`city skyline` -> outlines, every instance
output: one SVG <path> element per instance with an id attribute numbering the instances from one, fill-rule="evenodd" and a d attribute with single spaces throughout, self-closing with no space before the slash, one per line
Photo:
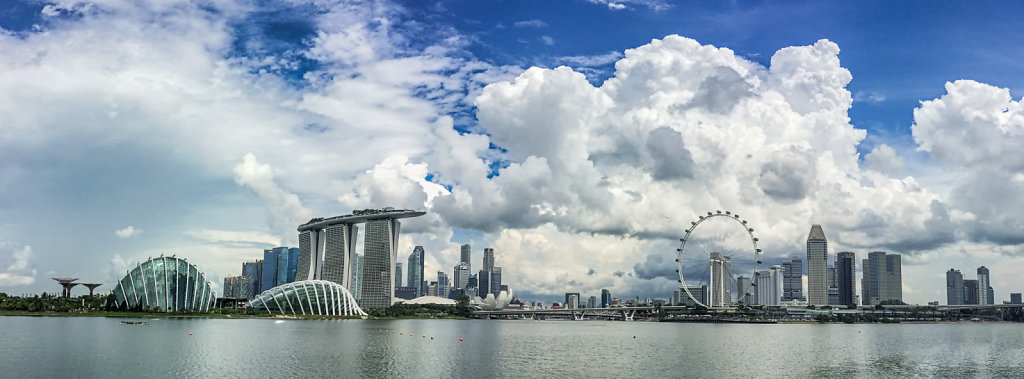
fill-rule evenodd
<path id="1" fill-rule="evenodd" d="M 819 223 L 828 236 L 828 253 L 854 251 L 859 261 L 875 250 L 901 255 L 904 302 L 919 303 L 945 299 L 944 271 L 988 266 L 997 302 L 1024 287 L 1024 216 L 1022 166 L 1024 76 L 1018 75 L 1024 47 L 1005 36 L 1024 27 L 1022 4 L 932 4 L 922 13 L 920 3 L 696 4 L 570 0 L 543 2 L 320 2 L 313 4 L 218 1 L 55 3 L 15 0 L 0 16 L 0 129 L 0 291 L 10 293 L 53 291 L 52 277 L 81 277 L 109 288 L 127 269 L 161 254 L 179 254 L 207 271 L 215 288 L 264 249 L 300 245 L 294 227 L 316 216 L 384 206 L 424 210 L 429 215 L 404 223 L 396 251 L 405 256 L 417 245 L 425 248 L 424 273 L 452 272 L 463 244 L 495 248 L 505 272 L 501 280 L 525 298 L 558 298 L 571 291 L 591 296 L 608 287 L 618 294 L 671 294 L 676 287 L 673 246 L 691 221 L 710 209 L 739 211 L 756 230 L 768 264 L 806 255 L 806 228 Z M 468 270 L 477 274 L 485 265 L 477 250 Z"/>

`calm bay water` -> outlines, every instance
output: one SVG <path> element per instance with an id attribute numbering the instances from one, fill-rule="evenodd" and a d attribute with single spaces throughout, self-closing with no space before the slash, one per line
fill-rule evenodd
<path id="1" fill-rule="evenodd" d="M 150 319 L 147 326 L 119 325 L 117 318 L 57 317 L 0 317 L 0 377 L 19 378 L 95 377 L 110 378 L 247 377 L 287 378 L 294 377 L 440 378 L 457 377 L 549 377 L 555 375 L 577 377 L 928 377 L 1024 377 L 1024 325 L 1005 323 L 913 324 L 799 324 L 743 325 L 581 321 L 417 320 L 298 320 Z M 389 334 L 380 330 L 394 330 L 402 333 Z"/>

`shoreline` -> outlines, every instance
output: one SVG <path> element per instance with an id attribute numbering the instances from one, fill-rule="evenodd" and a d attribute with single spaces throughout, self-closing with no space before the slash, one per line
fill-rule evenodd
<path id="1" fill-rule="evenodd" d="M 427 317 L 376 317 L 299 315 L 276 315 L 266 314 L 254 315 L 232 314 L 175 314 L 171 313 L 115 312 L 82 313 L 74 312 L 34 312 L 0 311 L 0 316 L 55 317 L 105 317 L 118 319 L 145 318 L 216 319 L 265 319 L 278 320 L 282 319 L 295 320 L 394 320 L 417 319 L 456 320 L 472 320 L 476 318 L 452 317 L 435 318 Z M 993 320 L 901 320 L 895 322 L 856 322 L 852 323 L 840 322 L 821 322 L 813 320 L 767 320 L 755 322 L 729 321 L 711 322 L 713 321 L 650 320 L 646 322 L 705 324 L 709 323 L 732 324 L 847 324 L 855 325 L 872 324 L 946 324 L 969 323 L 1016 323 L 1015 321 Z M 594 321 L 592 320 L 579 320 L 583 321 Z"/>

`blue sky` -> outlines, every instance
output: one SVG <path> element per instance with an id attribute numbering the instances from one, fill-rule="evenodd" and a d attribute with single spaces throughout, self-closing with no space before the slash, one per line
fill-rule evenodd
<path id="1" fill-rule="evenodd" d="M 1014 3 L 682 3 L 654 0 L 253 2 L 228 0 L 212 2 L 4 1 L 0 17 L 0 201 L 0 292 L 53 290 L 49 274 L 110 282 L 130 264 L 164 252 L 187 256 L 216 279 L 237 274 L 242 261 L 259 258 L 263 247 L 295 244 L 294 225 L 309 218 L 385 206 L 426 209 L 429 216 L 405 223 L 401 249 L 426 246 L 428 272 L 451 271 L 461 243 L 473 243 L 478 262 L 483 247 L 494 247 L 512 290 L 525 296 L 555 299 L 565 292 L 595 294 L 607 286 L 624 295 L 666 297 L 673 286 L 673 242 L 692 218 L 710 209 L 732 209 L 751 218 L 773 263 L 798 253 L 811 223 L 822 223 L 834 251 L 885 250 L 904 254 L 905 298 L 918 303 L 941 298 L 941 275 L 947 268 L 1018 267 L 1024 255 L 1024 203 L 1016 195 L 1024 184 L 1018 142 L 1024 142 L 1019 107 L 1024 86 L 1021 6 Z M 992 270 L 998 296 L 1024 288 L 1019 272 Z M 63 238 L 49 238 L 39 230 L 61 230 Z"/>

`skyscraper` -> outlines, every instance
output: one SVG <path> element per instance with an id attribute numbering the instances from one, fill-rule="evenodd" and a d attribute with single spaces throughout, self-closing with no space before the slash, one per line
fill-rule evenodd
<path id="1" fill-rule="evenodd" d="M 490 272 L 494 267 L 495 261 L 493 248 L 484 248 L 483 265 L 483 270 Z"/>
<path id="2" fill-rule="evenodd" d="M 394 278 L 395 282 L 394 287 L 396 288 L 403 287 L 403 282 L 402 263 L 400 262 L 396 262 L 395 265 L 395 274 Z"/>
<path id="3" fill-rule="evenodd" d="M 357 224 L 364 223 L 377 225 L 374 233 L 366 232 L 366 236 L 375 236 L 379 239 L 365 238 L 364 253 L 364 267 L 382 262 L 390 267 L 382 267 L 388 272 L 388 282 L 384 287 L 393 287 L 395 258 L 391 257 L 378 262 L 378 253 L 385 253 L 374 249 L 383 248 L 392 249 L 396 247 L 399 234 L 399 224 L 398 219 L 422 216 L 426 212 L 410 210 L 399 210 L 389 207 L 381 209 L 354 210 L 352 214 L 326 218 L 315 218 L 298 227 L 300 252 L 295 280 L 308 280 L 321 279 L 336 283 L 350 290 L 356 285 L 350 281 L 354 275 L 352 258 L 355 254 L 358 231 Z M 360 274 L 361 280 L 369 280 L 376 283 L 382 278 Z M 364 283 L 360 283 L 362 290 L 376 293 L 378 289 L 368 289 Z M 391 291 L 387 291 L 389 299 Z M 371 301 L 380 300 L 375 297 Z"/>
<path id="4" fill-rule="evenodd" d="M 264 250 L 263 263 L 260 281 L 260 292 L 268 290 L 278 285 L 278 274 L 287 269 L 284 267 L 278 268 L 281 264 L 280 253 L 280 248 Z M 287 258 L 285 257 L 284 261 L 287 262 Z"/>
<path id="5" fill-rule="evenodd" d="M 756 290 L 755 303 L 763 305 L 776 306 L 781 304 L 783 290 L 784 270 L 782 266 L 771 266 L 769 270 L 758 271 L 755 276 L 756 285 L 754 287 Z"/>
<path id="6" fill-rule="evenodd" d="M 471 246 L 468 244 L 464 244 L 461 246 L 460 257 L 460 262 L 466 263 L 471 270 L 471 266 L 470 260 L 471 262 Z"/>
<path id="7" fill-rule="evenodd" d="M 490 274 L 490 279 L 489 284 L 492 295 L 493 293 L 497 297 L 502 289 L 503 285 L 501 283 L 501 275 L 502 271 L 501 267 L 492 267 Z"/>
<path id="8" fill-rule="evenodd" d="M 454 268 L 453 277 L 454 283 L 453 289 L 467 290 L 469 286 L 470 268 L 469 263 L 460 261 Z"/>
<path id="9" fill-rule="evenodd" d="M 276 276 L 276 281 L 275 286 L 277 286 L 289 283 L 288 279 L 289 273 L 293 271 L 290 266 L 291 261 L 290 256 L 290 249 L 286 247 L 279 247 L 274 249 L 278 262 L 277 266 L 278 272 Z"/>
<path id="10" fill-rule="evenodd" d="M 753 295 L 754 287 L 750 285 L 752 284 L 751 279 L 747 276 L 743 275 L 739 275 L 736 279 L 737 285 L 737 297 L 735 300 L 745 305 L 749 305 L 753 304 Z"/>
<path id="11" fill-rule="evenodd" d="M 242 291 L 243 293 L 249 295 L 245 298 L 251 299 L 261 292 L 261 286 L 260 282 L 262 270 L 262 260 L 258 260 L 254 262 L 244 262 L 242 269 L 242 276 L 250 278 L 246 282 L 251 288 Z"/>
<path id="12" fill-rule="evenodd" d="M 478 287 L 478 280 L 475 274 L 470 274 L 466 282 L 467 284 L 465 291 L 466 294 L 472 298 L 479 296 Z"/>
<path id="13" fill-rule="evenodd" d="M 792 257 L 790 261 L 786 261 L 782 264 L 783 272 L 783 290 L 782 301 L 794 301 L 804 299 L 803 290 L 803 260 L 798 257 Z"/>
<path id="14" fill-rule="evenodd" d="M 300 257 L 300 248 L 288 248 L 288 271 L 286 283 L 290 283 L 294 282 L 297 274 L 298 261 Z"/>
<path id="15" fill-rule="evenodd" d="M 827 297 L 828 305 L 840 305 L 839 300 L 839 294 L 837 284 L 837 272 L 835 266 L 831 266 L 827 268 Z"/>
<path id="16" fill-rule="evenodd" d="M 322 241 L 318 243 L 319 249 L 322 253 L 318 255 L 323 259 L 322 266 L 322 273 L 315 273 L 311 279 L 322 279 L 339 284 L 346 289 L 351 289 L 351 283 L 347 281 L 352 270 L 352 257 L 355 253 L 358 230 L 358 226 L 354 224 L 336 224 L 325 228 L 319 234 Z"/>
<path id="17" fill-rule="evenodd" d="M 574 309 L 578 307 L 580 296 L 579 292 L 573 292 L 569 293 L 565 293 L 565 301 L 562 306 L 567 309 Z M 572 306 L 569 305 L 572 304 Z"/>
<path id="18" fill-rule="evenodd" d="M 808 286 L 807 299 L 809 305 L 828 305 L 827 290 L 827 241 L 820 224 L 813 224 L 806 242 Z"/>
<path id="19" fill-rule="evenodd" d="M 839 305 L 850 305 L 855 304 L 855 289 L 856 267 L 855 253 L 851 252 L 839 252 L 837 254 L 836 267 L 836 286 L 838 289 Z"/>
<path id="20" fill-rule="evenodd" d="M 607 289 L 602 289 L 601 292 L 601 307 L 604 308 L 608 307 L 611 303 L 612 297 L 609 290 Z"/>
<path id="21" fill-rule="evenodd" d="M 980 292 L 979 281 L 975 279 L 963 279 L 964 289 L 964 300 L 963 304 L 968 305 L 979 305 L 979 293 Z"/>
<path id="22" fill-rule="evenodd" d="M 587 301 L 586 306 L 588 308 L 597 308 L 598 302 L 596 296 L 590 296 Z"/>
<path id="23" fill-rule="evenodd" d="M 895 302 L 902 302 L 901 256 L 897 254 L 889 254 L 879 251 L 869 253 L 868 258 L 863 260 L 862 299 L 862 305 L 877 305 L 884 301 Z"/>
<path id="24" fill-rule="evenodd" d="M 729 257 L 725 256 L 718 252 L 710 252 L 710 281 L 709 279 L 710 300 L 709 307 L 723 307 L 727 305 L 731 302 L 730 284 L 731 274 L 729 271 Z"/>
<path id="25" fill-rule="evenodd" d="M 894 301 L 898 304 L 902 304 L 902 286 L 901 257 L 899 254 L 885 254 L 885 290 L 882 294 L 882 300 Z"/>
<path id="26" fill-rule="evenodd" d="M 947 296 L 947 305 L 960 305 L 964 304 L 964 288 L 963 277 L 960 271 L 951 268 L 950 270 L 946 272 Z"/>
<path id="27" fill-rule="evenodd" d="M 400 228 L 400 223 L 397 219 L 389 218 L 367 220 L 366 225 L 363 270 L 360 306 L 364 308 L 383 308 L 391 306 L 393 302 L 395 267 L 397 259 L 397 245 Z"/>
<path id="28" fill-rule="evenodd" d="M 482 298 L 486 298 L 487 294 L 491 293 L 490 280 L 490 271 L 480 270 L 477 275 L 477 285 L 479 292 L 479 296 Z"/>
<path id="29" fill-rule="evenodd" d="M 410 255 L 407 262 L 408 282 L 408 287 L 414 287 L 417 297 L 423 296 L 426 293 L 423 287 L 424 275 L 424 250 L 422 246 L 416 246 Z"/>
<path id="30" fill-rule="evenodd" d="M 989 271 L 985 266 L 982 266 L 977 269 L 977 279 L 979 283 L 979 303 L 989 305 L 994 304 L 994 292 L 990 282 Z"/>
<path id="31" fill-rule="evenodd" d="M 321 226 L 311 226 L 306 229 L 300 225 L 298 269 L 295 276 L 295 280 L 307 280 L 320 279 L 330 281 L 341 285 L 347 289 L 352 289 L 352 283 L 348 281 L 352 276 L 352 257 L 355 253 L 358 228 L 354 223 L 337 223 Z"/>
<path id="32" fill-rule="evenodd" d="M 575 309 L 579 308 L 579 301 L 580 297 L 579 293 L 566 293 L 566 301 L 563 308 L 570 309 Z"/>
<path id="33" fill-rule="evenodd" d="M 448 298 L 450 294 L 450 285 L 448 277 L 444 272 L 438 270 L 437 275 L 437 289 L 439 297 Z"/>

